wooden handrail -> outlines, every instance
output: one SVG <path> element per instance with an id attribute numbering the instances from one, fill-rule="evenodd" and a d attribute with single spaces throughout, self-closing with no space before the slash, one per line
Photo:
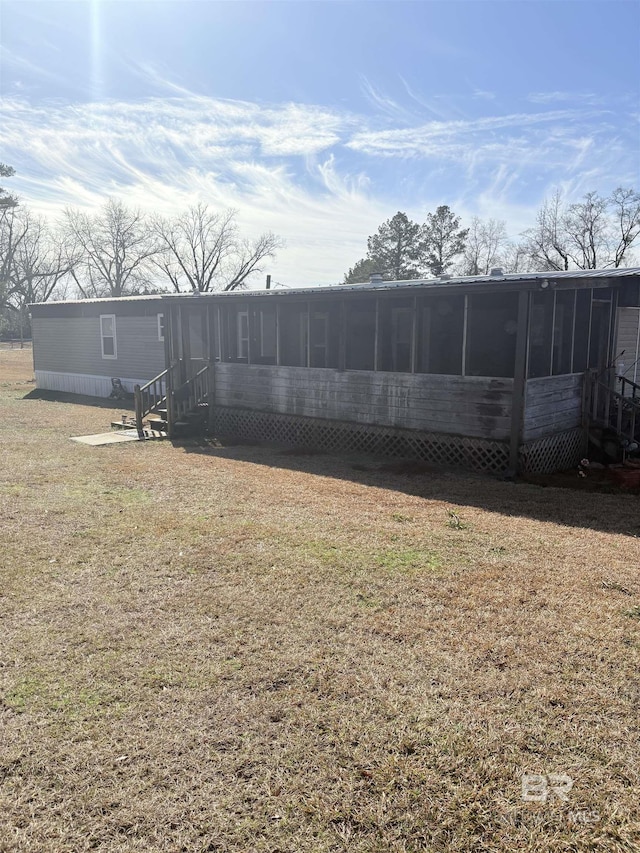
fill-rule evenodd
<path id="1" fill-rule="evenodd" d="M 622 375 L 618 377 L 618 381 L 620 382 L 621 392 L 623 396 L 628 397 L 625 393 L 625 387 L 629 387 L 631 391 L 630 398 L 636 400 L 636 399 L 640 400 L 640 385 Z"/>
<path id="2" fill-rule="evenodd" d="M 208 399 L 210 391 L 209 374 L 210 365 L 206 363 L 192 376 L 176 388 L 174 386 L 179 375 L 179 364 L 176 363 L 142 386 L 138 385 L 134 387 L 136 422 L 136 428 L 140 437 L 144 435 L 143 426 L 143 419 L 149 414 L 165 406 L 167 411 L 167 428 L 170 436 L 175 421 Z"/>
<path id="3" fill-rule="evenodd" d="M 640 396 L 627 396 L 601 381 L 596 374 L 590 374 L 590 390 L 588 403 L 590 421 L 602 426 L 614 428 L 620 436 L 631 441 L 636 441 L 636 424 L 640 423 Z M 623 383 L 620 391 L 625 391 Z"/>
<path id="4" fill-rule="evenodd" d="M 172 392 L 172 410 L 176 417 L 180 417 L 193 409 L 200 403 L 205 401 L 208 396 L 208 377 L 209 365 L 205 364 L 195 375 L 190 378 L 179 388 Z"/>
<path id="5" fill-rule="evenodd" d="M 162 404 L 166 402 L 167 396 L 167 390 L 168 370 L 167 369 L 142 386 L 138 385 L 134 385 L 136 428 L 139 436 L 143 437 L 143 428 L 142 424 L 144 417 L 160 408 Z"/>

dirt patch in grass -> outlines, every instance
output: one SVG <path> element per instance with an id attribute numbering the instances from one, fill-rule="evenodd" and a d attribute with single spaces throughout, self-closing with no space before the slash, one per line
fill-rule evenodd
<path id="1" fill-rule="evenodd" d="M 35 398 L 21 367 L 0 390 L 0 507 L 3 535 L 0 585 L 1 655 L 0 849 L 27 851 L 403 851 L 631 851 L 639 849 L 640 590 L 638 537 L 627 532 L 637 516 L 637 497 L 569 492 L 430 471 L 411 476 L 379 470 L 375 460 L 287 456 L 265 447 L 209 447 L 161 442 L 90 448 L 68 441 L 70 435 L 104 431 L 111 417 L 109 409 Z M 580 515 L 614 517 L 610 529 L 580 525 Z"/>

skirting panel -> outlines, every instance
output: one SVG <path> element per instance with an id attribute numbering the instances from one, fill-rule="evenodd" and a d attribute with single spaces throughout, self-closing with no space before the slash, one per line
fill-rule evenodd
<path id="1" fill-rule="evenodd" d="M 56 391 L 96 397 L 109 397 L 112 390 L 111 378 L 102 376 L 51 371 L 35 370 L 36 387 L 45 390 Z M 117 377 L 121 379 L 122 384 L 126 391 L 133 393 L 135 384 L 144 385 L 148 380 L 133 379 L 129 378 Z"/>
<path id="2" fill-rule="evenodd" d="M 577 428 L 527 442 L 522 445 L 520 451 L 520 468 L 522 473 L 536 473 L 545 474 L 568 469 L 577 465 L 585 452 L 585 431 L 581 428 Z"/>
<path id="3" fill-rule="evenodd" d="M 391 457 L 412 458 L 443 465 L 460 467 L 486 472 L 503 472 L 509 467 L 509 445 L 504 442 L 434 433 L 429 433 L 269 413 L 231 408 L 217 408 L 214 414 L 213 430 L 218 434 L 240 437 L 261 442 L 317 449 L 329 452 L 362 452 Z"/>

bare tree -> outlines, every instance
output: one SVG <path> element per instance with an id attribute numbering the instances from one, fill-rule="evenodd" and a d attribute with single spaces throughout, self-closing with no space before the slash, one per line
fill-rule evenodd
<path id="1" fill-rule="evenodd" d="M 240 237 L 235 219 L 237 214 L 232 209 L 220 214 L 210 210 L 206 204 L 199 203 L 182 214 L 170 219 L 158 217 L 153 220 L 153 231 L 161 250 L 154 258 L 154 263 L 169 279 L 176 292 L 186 291 L 207 292 L 217 290 L 230 291 L 242 288 L 251 275 L 262 271 L 261 264 L 266 258 L 272 258 L 278 248 L 283 247 L 283 240 L 268 231 L 252 241 Z"/>
<path id="2" fill-rule="evenodd" d="M 581 269 L 596 269 L 600 266 L 608 266 L 609 244 L 609 223 L 607 219 L 607 200 L 601 197 L 595 192 L 585 194 L 583 201 L 569 205 L 562 219 L 562 224 L 564 229 L 566 249 L 575 266 Z"/>
<path id="3" fill-rule="evenodd" d="M 9 194 L 4 188 L 0 187 L 0 210 L 17 206 L 18 202 L 17 198 Z M 0 178 L 11 177 L 15 174 L 14 168 L 3 163 L 0 163 Z"/>
<path id="4" fill-rule="evenodd" d="M 127 208 L 120 200 L 110 199 L 96 215 L 86 214 L 74 209 L 67 209 L 64 214 L 67 252 L 68 259 L 79 258 L 79 262 L 72 265 L 71 274 L 82 297 L 119 297 L 148 291 L 151 286 L 150 271 L 150 261 L 157 254 L 158 246 L 147 220 L 140 210 Z"/>
<path id="5" fill-rule="evenodd" d="M 536 225 L 525 233 L 526 247 L 535 268 L 542 270 L 595 269 L 621 266 L 640 233 L 640 195 L 631 189 L 617 188 L 608 199 L 595 192 L 587 193 L 581 201 L 565 206 L 560 193 L 557 189 L 550 200 L 546 200 L 537 215 Z"/>
<path id="6" fill-rule="evenodd" d="M 18 215 L 19 208 L 13 204 L 0 207 L 0 328 L 6 328 L 14 325 L 16 310 L 14 303 L 14 287 L 12 279 L 15 258 L 26 236 L 27 226 L 22 217 Z"/>
<path id="7" fill-rule="evenodd" d="M 69 257 L 65 247 L 63 235 L 52 230 L 45 219 L 34 215 L 26 208 L 21 211 L 20 218 L 24 225 L 24 236 L 15 253 L 11 275 L 11 282 L 15 293 L 19 294 L 25 304 L 48 301 L 62 282 L 72 271 L 78 259 Z"/>
<path id="8" fill-rule="evenodd" d="M 71 270 L 58 235 L 52 232 L 43 218 L 35 216 L 25 207 L 7 209 L 0 218 L 0 244 L 3 248 L 2 255 L 4 283 L 2 298 L 6 318 L 12 314 L 20 329 L 27 327 L 27 306 L 32 303 L 47 301 L 52 297 Z"/>
<path id="9" fill-rule="evenodd" d="M 535 271 L 536 268 L 533 263 L 528 251 L 527 244 L 523 242 L 518 242 L 508 241 L 503 247 L 501 251 L 500 264 L 505 273 L 514 274 Z"/>
<path id="10" fill-rule="evenodd" d="M 609 201 L 612 208 L 615 225 L 616 242 L 613 259 L 615 268 L 620 267 L 628 251 L 633 245 L 640 233 L 640 194 L 631 189 L 618 187 L 612 194 Z"/>
<path id="11" fill-rule="evenodd" d="M 24 218 L 20 215 L 16 206 L 8 206 L 0 210 L 0 284 L 8 289 L 15 256 L 26 237 L 28 225 Z"/>
<path id="12" fill-rule="evenodd" d="M 490 270 L 502 263 L 502 254 L 507 244 L 507 236 L 505 222 L 493 219 L 484 221 L 475 216 L 471 221 L 468 231 L 462 264 L 462 274 L 472 276 L 489 274 Z"/>
<path id="13" fill-rule="evenodd" d="M 535 226 L 525 232 L 527 251 L 536 269 L 543 271 L 562 270 L 569 270 L 570 258 L 567 246 L 567 240 L 564 228 L 564 217 L 561 192 L 557 189 L 550 199 L 546 199 L 543 206 L 537 214 Z"/>

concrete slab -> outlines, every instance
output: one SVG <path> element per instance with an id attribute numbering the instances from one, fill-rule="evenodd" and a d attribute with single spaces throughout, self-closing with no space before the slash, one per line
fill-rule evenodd
<path id="1" fill-rule="evenodd" d="M 86 436 L 72 437 L 71 440 L 86 444 L 92 446 L 99 446 L 130 441 L 137 441 L 144 440 L 139 438 L 136 430 L 122 430 L 117 432 L 110 432 Z"/>

